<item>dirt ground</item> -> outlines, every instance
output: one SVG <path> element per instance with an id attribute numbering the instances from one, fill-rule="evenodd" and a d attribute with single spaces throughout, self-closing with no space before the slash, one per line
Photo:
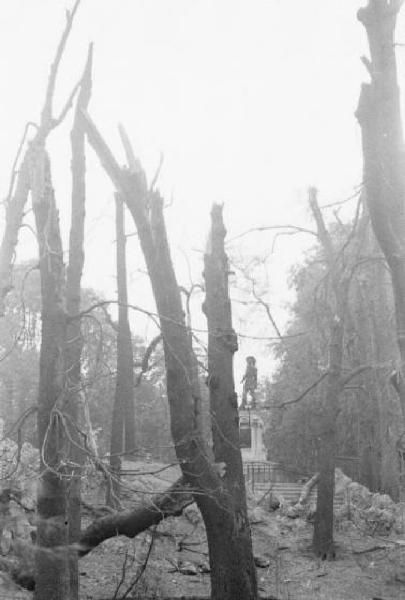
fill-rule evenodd
<path id="1" fill-rule="evenodd" d="M 276 512 L 270 513 L 254 504 L 254 500 L 250 498 L 249 505 L 260 593 L 263 597 L 272 596 L 281 600 L 405 600 L 405 536 L 375 537 L 360 532 L 354 524 L 347 521 L 338 525 L 336 533 L 337 559 L 332 562 L 319 562 L 310 550 L 312 525 L 304 520 L 282 517 Z M 208 558 L 204 527 L 197 509 L 192 505 L 181 518 L 168 519 L 155 530 L 131 540 L 121 537 L 107 541 L 80 561 L 81 585 L 81 600 L 89 600 L 136 598 L 152 598 L 192 596 L 209 596 Z M 128 476 L 125 484 L 134 489 L 140 498 L 157 487 L 162 489 L 177 476 L 177 469 L 170 468 L 154 476 Z M 152 472 L 159 466 L 147 463 L 147 469 Z M 133 493 L 127 488 L 124 496 L 129 499 Z M 146 569 L 142 574 L 142 566 L 149 555 Z M 139 469 L 147 470 L 145 465 Z"/>

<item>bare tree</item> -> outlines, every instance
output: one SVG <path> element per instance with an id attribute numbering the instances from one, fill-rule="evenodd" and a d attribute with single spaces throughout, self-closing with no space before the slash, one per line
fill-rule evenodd
<path id="1" fill-rule="evenodd" d="M 172 263 L 163 212 L 163 200 L 158 192 L 148 189 L 145 175 L 135 157 L 127 137 L 122 135 L 130 169 L 121 169 L 90 117 L 86 114 L 87 134 L 90 143 L 127 206 L 134 219 L 147 266 L 158 311 L 164 346 L 168 396 L 170 411 L 172 435 L 178 460 L 186 482 L 192 487 L 196 502 L 201 511 L 206 527 L 210 532 L 208 538 L 212 567 L 217 557 L 226 557 L 231 540 L 228 536 L 234 533 L 227 529 L 227 536 L 222 536 L 219 529 L 216 534 L 214 524 L 220 524 L 225 511 L 229 511 L 235 524 L 242 516 L 231 503 L 229 493 L 217 467 L 211 464 L 208 451 L 201 430 L 198 426 L 199 401 L 193 381 L 194 369 L 193 353 L 181 303 L 180 293 Z M 212 597 L 217 600 L 258 597 L 255 586 L 246 587 L 246 580 L 238 592 L 231 579 L 239 572 L 244 580 L 249 570 L 249 560 L 245 557 L 246 562 L 242 563 L 239 554 L 236 567 L 229 573 L 214 568 L 212 579 Z"/>
<path id="2" fill-rule="evenodd" d="M 42 335 L 41 339 L 37 426 L 40 451 L 40 484 L 38 488 L 38 528 L 36 560 L 36 599 L 57 599 L 74 598 L 78 595 L 77 559 L 73 554 L 70 558 L 67 550 L 69 542 L 77 539 L 80 531 L 80 472 L 77 467 L 80 463 L 77 398 L 80 385 L 80 358 L 81 350 L 80 327 L 68 317 L 77 313 L 80 302 L 80 284 L 83 265 L 83 233 L 85 188 L 84 135 L 80 125 L 83 109 L 87 107 L 91 91 L 91 49 L 83 77 L 74 87 L 58 116 L 54 116 L 54 95 L 58 70 L 80 1 L 76 0 L 72 11 L 66 13 L 66 23 L 50 71 L 40 122 L 36 127 L 36 134 L 29 143 L 18 171 L 17 162 L 25 141 L 24 137 L 14 164 L 6 210 L 6 227 L 0 251 L 0 293 L 2 303 L 12 284 L 11 277 L 13 256 L 23 218 L 25 204 L 30 191 L 35 219 L 39 253 L 39 265 L 41 280 L 41 309 Z M 80 88 L 80 92 L 72 136 L 72 168 L 73 174 L 72 219 L 68 273 L 66 280 L 58 215 L 52 181 L 51 164 L 46 145 L 47 137 L 65 118 Z"/>
<path id="3" fill-rule="evenodd" d="M 327 270 L 325 282 L 328 286 L 329 310 L 328 353 L 327 372 L 321 376 L 317 383 L 325 379 L 324 399 L 321 405 L 320 423 L 319 428 L 320 448 L 318 491 L 313 540 L 314 551 L 323 559 L 332 559 L 335 555 L 333 539 L 333 527 L 334 515 L 333 510 L 335 474 L 337 419 L 341 409 L 341 396 L 346 384 L 369 367 L 361 366 L 348 372 L 344 370 L 344 345 L 345 327 L 348 317 L 348 302 L 350 285 L 354 273 L 359 264 L 358 255 L 363 242 L 363 235 L 366 230 L 366 220 L 362 219 L 359 226 L 359 202 L 352 229 L 341 247 L 336 247 L 327 228 L 317 200 L 317 189 L 309 188 L 309 203 L 317 228 L 317 235 L 322 246 Z M 354 257 L 345 257 L 345 250 L 350 243 L 356 243 Z"/>
<path id="4" fill-rule="evenodd" d="M 208 385 L 209 385 L 214 457 L 217 464 L 224 465 L 225 472 L 223 478 L 226 495 L 219 508 L 208 513 L 205 519 L 210 555 L 210 563 L 212 574 L 212 592 L 214 598 L 255 598 L 257 594 L 256 574 L 253 559 L 251 535 L 246 503 L 245 486 L 239 440 L 239 423 L 237 397 L 235 392 L 233 368 L 233 356 L 238 347 L 237 338 L 232 325 L 232 316 L 228 285 L 229 265 L 224 246 L 226 232 L 223 221 L 221 205 L 214 205 L 211 212 L 212 225 L 208 245 L 204 259 L 204 269 L 206 297 L 203 307 L 207 317 L 208 329 Z"/>
<path id="5" fill-rule="evenodd" d="M 320 427 L 320 444 L 321 452 L 319 470 L 317 505 L 314 527 L 313 543 L 315 552 L 324 559 L 334 558 L 333 533 L 333 509 L 336 439 L 336 421 L 339 410 L 339 399 L 342 389 L 343 343 L 347 296 L 349 280 L 342 274 L 331 238 L 326 228 L 317 200 L 315 188 L 311 188 L 309 201 L 312 212 L 317 225 L 319 239 L 323 247 L 329 274 L 331 289 L 331 310 L 329 334 L 329 357 L 325 396 L 322 408 Z"/>
<path id="6" fill-rule="evenodd" d="M 44 150 L 41 163 L 44 168 L 44 185 L 33 203 L 37 231 L 40 259 L 42 308 L 41 312 L 42 326 L 38 399 L 38 415 L 37 422 L 39 446 L 41 450 L 40 483 L 38 490 L 37 506 L 38 520 L 37 536 L 38 550 L 36 554 L 36 600 L 43 600 L 51 598 L 63 600 L 69 598 L 70 580 L 68 554 L 62 550 L 68 546 L 68 528 L 66 520 L 67 509 L 66 494 L 66 477 L 68 477 L 68 460 L 65 430 L 61 416 L 64 394 L 64 364 L 63 357 L 66 344 L 67 323 L 64 298 L 65 275 L 58 217 L 50 173 L 50 162 Z"/>

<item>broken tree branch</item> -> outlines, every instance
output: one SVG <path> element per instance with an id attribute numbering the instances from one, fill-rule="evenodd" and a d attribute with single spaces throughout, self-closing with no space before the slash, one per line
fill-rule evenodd
<path id="1" fill-rule="evenodd" d="M 53 101 L 57 76 L 59 67 L 66 45 L 69 36 L 71 31 L 75 15 L 80 4 L 81 0 L 76 0 L 72 10 L 66 12 L 66 25 L 57 48 L 55 57 L 50 69 L 44 105 L 42 110 L 41 119 L 40 130 L 43 138 L 45 138 L 49 132 L 55 125 L 55 121 L 53 118 Z"/>
<path id="2" fill-rule="evenodd" d="M 153 497 L 149 503 L 132 511 L 125 511 L 103 517 L 92 523 L 82 534 L 78 546 L 79 557 L 83 557 L 105 540 L 118 535 L 123 535 L 132 538 L 166 518 L 172 516 L 179 516 L 185 508 L 194 502 L 190 487 L 186 486 L 184 478 L 179 478 L 168 490 Z"/>
<path id="3" fill-rule="evenodd" d="M 154 338 L 152 340 L 146 349 L 143 357 L 141 361 L 134 362 L 134 367 L 139 367 L 142 369 L 138 375 L 135 383 L 135 387 L 137 387 L 141 384 L 142 376 L 150 369 L 149 362 L 150 358 L 152 353 L 153 353 L 157 346 L 163 339 L 161 333 Z"/>

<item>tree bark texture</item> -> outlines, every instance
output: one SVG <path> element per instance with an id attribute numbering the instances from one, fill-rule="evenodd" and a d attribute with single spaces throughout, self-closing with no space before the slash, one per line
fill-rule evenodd
<path id="1" fill-rule="evenodd" d="M 87 62 L 83 76 L 75 113 L 73 128 L 71 134 L 72 168 L 72 189 L 71 222 L 69 242 L 69 261 L 66 273 L 66 309 L 69 317 L 73 317 L 80 312 L 81 298 L 81 282 L 84 263 L 84 237 L 86 186 L 85 134 L 81 109 L 87 109 L 91 94 L 92 46 L 90 46 Z M 80 320 L 70 318 L 67 327 L 67 341 L 64 354 L 67 392 L 63 411 L 71 418 L 67 423 L 70 436 L 75 443 L 69 443 L 69 456 L 72 464 L 77 466 L 72 470 L 67 489 L 69 543 L 75 543 L 80 536 L 81 524 L 81 466 L 84 460 L 84 454 L 80 449 L 84 439 L 79 432 L 85 422 L 84 415 L 84 403 L 81 390 L 81 356 L 83 343 Z M 70 556 L 70 592 L 72 598 L 77 598 L 79 591 L 79 579 L 77 558 L 73 552 Z"/>
<path id="2" fill-rule="evenodd" d="M 134 381 L 133 368 L 134 364 L 131 331 L 129 323 L 128 310 L 127 273 L 125 224 L 125 210 L 123 200 L 117 194 L 116 199 L 117 273 L 118 303 L 119 303 L 118 314 L 117 361 L 117 392 L 122 398 L 122 417 L 124 424 L 124 439 L 123 450 L 130 455 L 136 446 L 135 435 L 134 388 Z"/>
<path id="3" fill-rule="evenodd" d="M 64 267 L 58 217 L 52 185 L 49 158 L 44 148 L 40 146 L 37 150 L 36 161 L 37 168 L 35 185 L 33 191 L 33 207 L 36 223 L 39 248 L 40 262 L 42 309 L 42 336 L 41 341 L 37 428 L 41 460 L 37 507 L 38 518 L 36 564 L 36 600 L 67 600 L 70 587 L 68 553 L 60 550 L 68 545 L 68 526 L 66 518 L 66 488 L 64 476 L 67 471 L 61 466 L 66 464 L 66 437 L 58 411 L 62 405 L 64 388 L 64 363 L 63 359 L 66 337 L 66 314 L 64 306 Z"/>
<path id="4" fill-rule="evenodd" d="M 117 368 L 115 396 L 112 417 L 110 449 L 110 464 L 113 475 L 112 485 L 107 492 L 108 496 L 107 503 L 114 506 L 119 497 L 119 481 L 121 462 L 121 457 L 124 451 L 130 453 L 135 449 L 135 418 L 133 397 L 134 393 L 134 381 L 133 368 L 134 364 L 132 342 L 128 313 L 125 223 L 124 205 L 121 196 L 116 193 L 116 248 L 118 315 L 117 348 Z"/>
<path id="5" fill-rule="evenodd" d="M 207 530 L 214 531 L 222 516 L 228 494 L 224 483 L 217 471 L 210 462 L 206 445 L 199 427 L 199 401 L 193 381 L 193 353 L 182 307 L 180 293 L 172 263 L 163 213 L 163 200 L 158 192 L 147 189 L 145 176 L 133 154 L 128 138 L 122 134 L 130 170 L 121 169 L 91 119 L 86 115 L 87 133 L 89 141 L 126 204 L 134 219 L 145 259 L 158 311 L 164 346 L 168 396 L 171 421 L 171 430 L 177 456 L 185 481 L 193 488 L 196 502 L 201 511 Z M 246 572 L 246 564 L 235 565 L 231 573 L 214 571 L 216 577 L 221 576 L 224 580 L 221 584 L 212 577 L 213 598 L 224 600 L 231 597 L 230 592 L 233 588 L 232 579 L 238 569 Z M 234 531 L 234 526 L 231 530 L 227 528 L 218 534 L 217 544 L 228 553 Z M 219 588 L 228 590 L 225 596 L 214 595 Z M 242 516 L 231 510 L 235 525 Z M 225 539 L 219 540 L 221 535 L 227 535 Z M 233 599 L 244 597 L 235 594 Z"/>
<path id="6" fill-rule="evenodd" d="M 62 122 L 71 106 L 74 96 L 73 92 L 58 117 L 53 117 L 53 101 L 58 70 L 80 1 L 76 0 L 72 10 L 66 12 L 66 23 L 51 66 L 39 125 L 34 138 L 29 144 L 17 174 L 15 192 L 11 182 L 6 215 L 6 228 L 0 251 L 0 314 L 4 298 L 11 286 L 11 266 L 28 192 L 31 192 L 38 240 L 42 306 L 41 310 L 42 332 L 40 355 L 37 423 L 38 443 L 40 450 L 40 470 L 37 505 L 38 520 L 37 535 L 37 549 L 35 555 L 36 579 L 35 600 L 70 600 L 71 596 L 68 553 L 69 527 L 66 499 L 66 482 L 73 464 L 69 459 L 67 427 L 63 412 L 66 393 L 65 360 L 67 329 L 67 314 L 65 308 L 65 277 L 59 223 L 51 177 L 50 161 L 45 147 L 48 134 Z M 20 151 L 25 140 L 24 136 Z"/>
<path id="7" fill-rule="evenodd" d="M 78 558 L 84 557 L 105 540 L 121 535 L 131 538 L 135 537 L 168 517 L 180 516 L 185 508 L 195 502 L 193 496 L 184 479 L 180 478 L 165 491 L 155 495 L 146 503 L 130 510 L 116 512 L 94 520 L 81 534 L 79 538 L 74 544 L 70 544 L 69 551 Z M 23 570 L 25 585 L 29 584 L 33 588 L 42 582 L 37 580 L 34 572 L 29 573 L 25 564 Z M 18 581 L 19 571 L 16 572 Z M 63 547 L 62 551 L 67 550 Z"/>
<path id="8" fill-rule="evenodd" d="M 371 82 L 362 85 L 358 108 L 356 115 L 361 128 L 364 165 L 363 169 L 367 203 L 375 235 L 384 254 L 390 269 L 394 295 L 398 346 L 400 351 L 401 363 L 398 372 L 400 380 L 404 381 L 405 353 L 405 156 L 400 109 L 400 96 L 397 79 L 397 70 L 395 52 L 395 30 L 397 15 L 404 0 L 369 0 L 367 6 L 359 10 L 358 18 L 365 27 L 369 44 L 371 60 L 362 58 L 371 78 Z M 396 389 L 405 423 L 405 386 L 401 383 Z"/>
<path id="9" fill-rule="evenodd" d="M 320 449 L 317 503 L 314 525 L 313 544 L 315 553 L 323 559 L 331 559 L 335 557 L 335 552 L 333 539 L 334 513 L 335 464 L 336 448 L 336 422 L 339 411 L 339 405 L 340 395 L 343 388 L 342 379 L 344 326 L 346 314 L 346 306 L 348 285 L 338 259 L 338 254 L 335 250 L 329 233 L 325 225 L 317 200 L 317 192 L 312 187 L 309 192 L 310 205 L 317 227 L 318 236 L 324 251 L 329 275 L 331 292 L 331 309 L 329 335 L 329 356 L 325 395 L 320 417 Z"/>
<path id="10" fill-rule="evenodd" d="M 166 491 L 156 495 L 146 504 L 131 511 L 123 511 L 103 517 L 93 522 L 81 535 L 78 547 L 78 557 L 83 557 L 105 540 L 118 535 L 123 535 L 132 538 L 169 517 L 179 516 L 185 508 L 194 502 L 194 498 L 185 483 L 184 478 L 180 478 Z"/>
<path id="11" fill-rule="evenodd" d="M 11 274 L 14 255 L 18 240 L 18 236 L 19 230 L 22 224 L 24 209 L 27 201 L 29 190 L 29 178 L 28 167 L 29 157 L 26 155 L 21 165 L 17 178 L 17 182 L 15 191 L 12 197 L 7 200 L 6 209 L 6 219 L 4 233 L 0 249 L 0 316 L 4 316 L 4 300 L 7 294 L 12 288 L 12 279 Z"/>
<path id="12" fill-rule="evenodd" d="M 228 284 L 229 262 L 223 246 L 226 232 L 223 221 L 222 206 L 214 205 L 211 214 L 212 222 L 208 249 L 204 259 L 204 269 L 206 296 L 204 305 L 208 326 L 208 379 L 214 455 L 216 463 L 224 463 L 225 472 L 223 476 L 224 489 L 220 504 L 211 507 L 205 521 L 207 533 L 212 581 L 212 597 L 227 599 L 257 599 L 257 586 L 250 527 L 247 511 L 245 488 L 241 453 L 239 443 L 239 423 L 237 399 L 235 391 L 233 369 L 233 356 L 238 347 L 237 338 L 232 326 L 231 302 L 229 296 Z"/>

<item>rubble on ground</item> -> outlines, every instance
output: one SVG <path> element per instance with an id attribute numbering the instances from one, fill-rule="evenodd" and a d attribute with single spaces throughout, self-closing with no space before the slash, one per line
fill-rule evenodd
<path id="1" fill-rule="evenodd" d="M 395 503 L 389 495 L 384 493 L 373 493 L 368 488 L 346 476 L 340 468 L 335 469 L 335 497 L 339 496 L 344 500 L 335 507 L 335 521 L 338 526 L 345 527 L 345 523 L 350 522 L 367 534 L 387 536 L 391 533 L 400 534 L 405 533 L 405 502 Z M 311 521 L 316 509 L 315 502 L 313 498 L 306 504 L 297 503 L 293 504 L 288 502 L 279 494 L 272 492 L 269 497 L 267 504 L 270 510 L 279 510 L 279 514 L 290 519 L 304 518 Z"/>

